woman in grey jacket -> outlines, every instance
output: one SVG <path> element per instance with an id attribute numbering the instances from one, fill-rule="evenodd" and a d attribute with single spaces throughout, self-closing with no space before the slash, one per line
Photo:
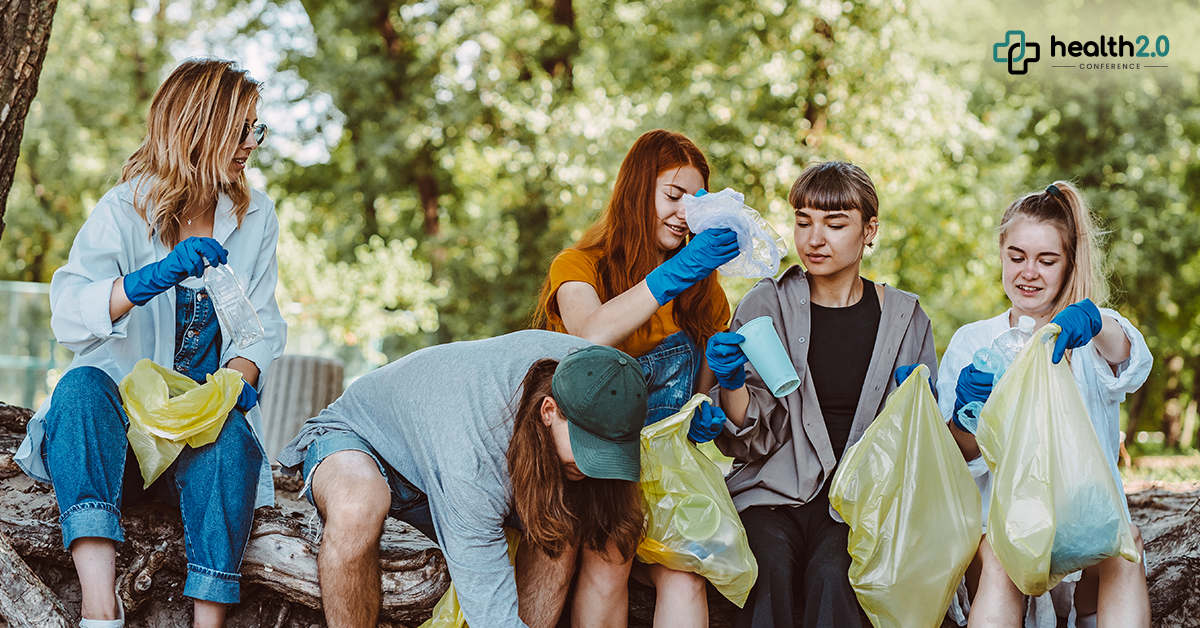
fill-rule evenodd
<path id="1" fill-rule="evenodd" d="M 775 398 L 736 344 L 745 339 L 738 333 L 718 333 L 709 341 L 706 357 L 719 382 L 710 394 L 730 419 L 716 444 L 736 461 L 727 482 L 759 564 L 759 578 L 735 624 L 740 627 L 792 626 L 795 599 L 800 598 L 805 627 L 860 626 L 858 605 L 847 575 L 851 560 L 846 548 L 849 529 L 829 507 L 828 493 L 833 473 L 846 447 L 856 442 L 882 409 L 886 394 L 896 387 L 892 373 L 900 366 L 923 363 L 936 373 L 936 357 L 930 321 L 913 295 L 860 277 L 862 254 L 878 233 L 878 200 L 871 180 L 859 167 L 843 162 L 828 162 L 807 167 L 794 184 L 788 198 L 796 213 L 794 240 L 805 269 L 793 265 L 777 279 L 762 280 L 743 298 L 733 316 L 732 330 L 759 316 L 770 316 L 803 384 L 782 398 Z"/>

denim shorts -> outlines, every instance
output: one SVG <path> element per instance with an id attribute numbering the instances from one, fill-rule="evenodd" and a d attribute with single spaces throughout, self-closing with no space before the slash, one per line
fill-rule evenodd
<path id="1" fill-rule="evenodd" d="M 303 465 L 304 497 L 315 506 L 312 494 L 312 473 L 325 458 L 341 451 L 359 451 L 367 454 L 373 459 L 389 487 L 391 498 L 388 516 L 408 523 L 419 530 L 436 543 L 437 539 L 432 520 L 428 497 L 389 465 L 384 462 L 376 451 L 356 433 L 347 431 L 328 431 L 316 438 L 307 448 Z"/>
<path id="2" fill-rule="evenodd" d="M 699 365 L 698 350 L 685 331 L 680 331 L 664 339 L 652 350 L 637 359 L 643 370 L 649 395 L 645 425 L 656 423 L 676 413 L 693 396 L 696 373 Z"/>

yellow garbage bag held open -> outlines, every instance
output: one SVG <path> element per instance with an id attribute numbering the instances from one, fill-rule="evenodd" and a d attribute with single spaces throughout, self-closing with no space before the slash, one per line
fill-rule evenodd
<path id="1" fill-rule="evenodd" d="M 452 582 L 447 590 L 434 607 L 431 618 L 420 625 L 419 628 L 468 628 L 459 602 L 454 584 Z M 505 533 L 508 546 L 508 556 L 511 565 L 515 565 L 516 555 L 521 536 L 517 530 L 510 528 L 505 528 Z"/>
<path id="2" fill-rule="evenodd" d="M 719 592 L 739 607 L 743 607 L 758 574 L 757 563 L 749 547 L 744 528 L 718 467 L 686 438 L 692 416 L 701 403 L 710 399 L 702 394 L 696 394 L 676 414 L 641 429 L 641 487 L 647 526 L 646 535 L 637 549 L 637 558 L 643 562 L 661 564 L 674 570 L 695 573 L 708 579 Z"/>
<path id="3" fill-rule="evenodd" d="M 1026 595 L 1041 595 L 1069 574 L 1117 555 L 1136 563 L 1140 560 L 1134 545 L 1128 512 L 1067 361 L 1052 364 L 1053 339 L 1062 329 L 1050 323 L 1036 332 L 993 390 L 980 415 L 977 442 L 993 477 L 986 538 L 1014 584 Z"/>
<path id="4" fill-rule="evenodd" d="M 148 359 L 141 359 L 119 385 L 122 402 L 130 421 L 127 437 L 138 461 L 145 487 L 149 487 L 175 460 L 186 444 L 197 448 L 215 441 L 229 413 L 235 405 L 243 384 L 241 373 L 225 367 L 206 377 L 208 382 L 202 385 L 179 373 L 161 366 Z"/>
<path id="5" fill-rule="evenodd" d="M 982 534 L 981 499 L 961 453 L 942 418 L 929 385 L 929 368 L 921 364 L 889 397 L 880 415 L 872 422 L 859 441 L 846 450 L 834 477 L 829 496 L 830 503 L 850 527 L 848 550 L 853 561 L 848 574 L 860 604 L 876 628 L 936 628 L 941 622 L 961 579 L 978 548 Z"/>

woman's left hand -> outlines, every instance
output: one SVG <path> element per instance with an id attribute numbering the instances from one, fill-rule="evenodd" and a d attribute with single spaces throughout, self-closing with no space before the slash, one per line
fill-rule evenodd
<path id="1" fill-rule="evenodd" d="M 245 414 L 258 403 L 258 394 L 256 389 L 248 382 L 243 379 L 243 385 L 237 401 L 234 408 Z"/>
<path id="2" fill-rule="evenodd" d="M 1062 330 L 1057 337 L 1051 361 L 1055 364 L 1060 362 L 1066 350 L 1082 347 L 1092 340 L 1103 328 L 1103 320 L 1097 307 L 1088 298 L 1069 306 L 1053 318 L 1051 322 L 1060 326 Z"/>

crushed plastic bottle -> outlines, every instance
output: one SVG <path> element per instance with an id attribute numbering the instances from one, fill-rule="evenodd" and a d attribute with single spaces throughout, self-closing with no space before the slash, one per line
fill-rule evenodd
<path id="1" fill-rule="evenodd" d="M 1009 329 L 993 340 L 991 346 L 979 349 L 973 356 L 974 366 L 980 371 L 994 374 L 995 382 L 999 380 L 1032 336 L 1036 322 L 1033 318 L 1026 316 L 1021 316 L 1016 327 Z"/>
<path id="2" fill-rule="evenodd" d="M 693 196 L 687 195 L 683 197 L 689 229 L 694 233 L 715 228 L 729 228 L 737 233 L 740 252 L 738 256 L 718 268 L 724 276 L 748 278 L 772 277 L 778 272 L 781 259 L 787 254 L 787 240 L 778 234 L 756 210 L 744 204 L 744 195 L 727 187 L 720 192 L 709 193 L 702 189 Z"/>
<path id="3" fill-rule="evenodd" d="M 1018 326 L 1007 330 L 993 340 L 991 346 L 979 348 L 973 356 L 973 363 L 976 369 L 982 372 L 993 374 L 993 383 L 998 382 L 1032 336 L 1036 322 L 1032 317 L 1022 316 L 1018 321 Z M 960 427 L 971 433 L 975 433 L 984 403 L 977 401 L 972 401 L 959 410 L 957 416 Z"/>
<path id="4" fill-rule="evenodd" d="M 240 349 L 244 349 L 264 339 L 265 331 L 253 307 L 229 265 L 219 265 L 214 267 L 207 267 L 204 274 L 205 288 L 212 300 L 222 330 Z"/>

